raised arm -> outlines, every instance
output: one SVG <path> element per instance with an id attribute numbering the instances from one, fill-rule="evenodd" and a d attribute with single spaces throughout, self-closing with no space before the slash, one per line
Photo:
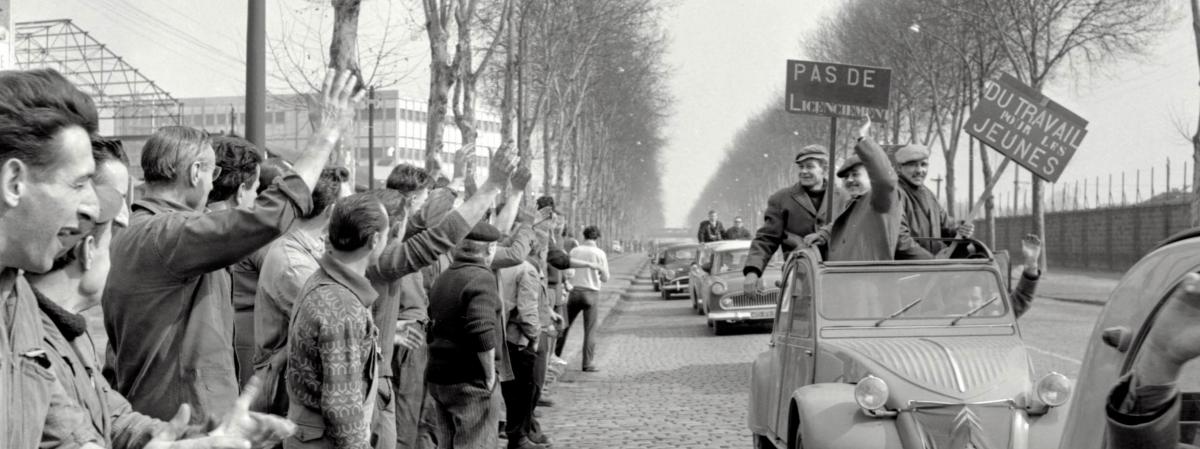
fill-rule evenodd
<path id="1" fill-rule="evenodd" d="M 863 163 L 871 183 L 871 204 L 877 212 L 885 212 L 891 209 L 896 199 L 895 194 L 897 186 L 896 178 L 886 154 L 870 137 L 863 137 L 855 146 L 856 153 Z"/>
<path id="2" fill-rule="evenodd" d="M 768 199 L 763 224 L 757 231 L 751 243 L 749 253 L 742 271 L 744 275 L 754 274 L 756 276 L 761 276 L 763 270 L 767 263 L 784 240 L 784 231 L 787 220 L 787 212 L 780 203 L 780 195 L 773 195 Z"/>

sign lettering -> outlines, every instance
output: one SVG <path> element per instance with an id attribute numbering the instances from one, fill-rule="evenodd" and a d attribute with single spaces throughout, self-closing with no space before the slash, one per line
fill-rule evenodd
<path id="1" fill-rule="evenodd" d="M 828 116 L 858 118 L 869 115 L 873 121 L 885 122 L 889 103 L 891 70 L 884 68 L 795 60 L 788 60 L 785 105 L 789 112 Z"/>

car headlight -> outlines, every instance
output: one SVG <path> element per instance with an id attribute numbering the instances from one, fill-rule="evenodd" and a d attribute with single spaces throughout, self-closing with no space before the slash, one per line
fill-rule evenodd
<path id="1" fill-rule="evenodd" d="M 1065 376 L 1056 372 L 1051 372 L 1040 379 L 1036 384 L 1035 391 L 1037 398 L 1043 403 L 1051 407 L 1056 407 L 1065 404 L 1070 398 L 1073 389 L 1071 381 Z"/>
<path id="2" fill-rule="evenodd" d="M 723 308 L 728 308 L 733 305 L 733 301 L 732 297 L 730 297 L 726 296 L 720 300 L 720 306 Z"/>
<path id="3" fill-rule="evenodd" d="M 855 402 L 865 411 L 872 412 L 883 408 L 889 396 L 889 388 L 883 380 L 872 375 L 868 375 L 859 381 L 856 386 L 854 392 Z"/>
<path id="4" fill-rule="evenodd" d="M 716 282 L 711 287 L 711 292 L 715 295 L 722 295 L 726 293 L 727 289 L 724 283 Z"/>

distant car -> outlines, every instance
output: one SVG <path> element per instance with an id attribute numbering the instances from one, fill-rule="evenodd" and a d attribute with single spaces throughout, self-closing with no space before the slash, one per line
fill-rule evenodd
<path id="1" fill-rule="evenodd" d="M 683 243 L 663 248 L 653 269 L 656 274 L 651 276 L 656 291 L 660 291 L 664 300 L 671 299 L 673 294 L 686 292 L 688 287 L 688 270 L 694 260 L 699 244 L 695 243 Z"/>
<path id="2" fill-rule="evenodd" d="M 702 247 L 698 265 L 692 266 L 691 289 L 694 306 L 706 317 L 708 324 L 716 335 L 724 334 L 732 327 L 740 324 L 769 323 L 773 320 L 778 298 L 779 288 L 774 284 L 780 277 L 782 261 L 777 255 L 763 275 L 764 291 L 760 293 L 743 293 L 743 269 L 750 247 L 749 239 L 708 243 Z"/>
<path id="3" fill-rule="evenodd" d="M 1077 390 L 1090 393 L 1074 399 L 1070 407 L 1060 449 L 1087 449 L 1104 447 L 1107 422 L 1106 409 L 1107 396 L 1119 379 L 1127 373 L 1143 348 L 1141 343 L 1155 324 L 1158 312 L 1164 301 L 1187 273 L 1200 272 L 1200 229 L 1194 229 L 1169 238 L 1129 269 L 1117 285 L 1097 320 L 1081 366 Z M 1176 386 L 1181 394 L 1182 417 L 1179 432 L 1181 442 L 1193 445 L 1200 443 L 1200 367 L 1200 361 L 1194 360 L 1184 365 Z"/>
<path id="4" fill-rule="evenodd" d="M 623 252 L 623 248 L 622 244 L 618 241 L 613 241 L 611 245 L 611 251 L 616 254 L 619 254 Z"/>
<path id="5" fill-rule="evenodd" d="M 1058 445 L 1072 388 L 1068 378 L 1054 372 L 1035 380 L 1028 348 L 1023 343 L 997 259 L 988 251 L 986 258 L 897 262 L 823 262 L 818 252 L 808 248 L 793 252 L 783 269 L 782 298 L 774 315 L 774 328 L 766 351 L 758 355 L 752 366 L 748 421 L 757 448 L 1052 448 Z M 1103 388 L 1089 389 L 1088 413 L 1103 417 Z M 1088 429 L 1099 439 L 1104 434 L 1099 420 Z M 1192 245 L 1192 262 L 1197 262 L 1200 247 Z M 1101 447 L 1100 443 L 1078 447 Z"/>

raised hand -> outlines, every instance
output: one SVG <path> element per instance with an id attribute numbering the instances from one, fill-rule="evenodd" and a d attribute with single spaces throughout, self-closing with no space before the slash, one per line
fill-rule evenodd
<path id="1" fill-rule="evenodd" d="M 1180 368 L 1187 362 L 1200 356 L 1200 274 L 1188 273 L 1164 304 L 1154 320 L 1145 345 L 1135 364 L 1134 371 L 1142 385 L 1163 385 L 1174 382 L 1178 379 Z"/>
<path id="2" fill-rule="evenodd" d="M 859 140 L 867 137 L 869 133 L 872 123 L 871 119 L 869 115 L 865 115 L 863 125 L 859 129 L 856 136 Z"/>
<path id="3" fill-rule="evenodd" d="M 532 177 L 532 174 L 528 167 L 520 166 L 514 171 L 509 179 L 510 184 L 514 190 L 520 191 L 524 191 Z"/>
<path id="4" fill-rule="evenodd" d="M 152 438 L 143 448 L 150 449 L 251 449 L 251 443 L 244 438 L 236 436 L 222 436 L 212 435 L 204 437 L 185 440 L 178 440 L 187 430 L 191 414 L 190 407 L 185 403 L 179 409 L 176 415 L 168 422 L 166 427 Z"/>
<path id="5" fill-rule="evenodd" d="M 356 94 L 354 90 L 358 83 L 357 77 L 349 70 L 340 71 L 330 70 L 326 75 L 321 92 L 314 96 L 309 96 L 309 117 L 317 130 L 326 129 L 336 130 L 341 133 L 351 125 L 355 114 L 366 95 L 366 90 L 359 90 Z"/>
<path id="6" fill-rule="evenodd" d="M 500 146 L 490 159 L 488 170 L 488 177 L 485 183 L 489 183 L 497 186 L 502 186 L 513 174 L 517 167 L 518 158 L 513 149 L 511 142 L 506 142 Z"/>
<path id="7" fill-rule="evenodd" d="M 1042 241 L 1036 234 L 1028 234 L 1023 237 L 1021 243 L 1023 257 L 1027 266 L 1037 266 L 1039 263 L 1039 258 L 1042 247 Z"/>
<path id="8" fill-rule="evenodd" d="M 820 232 L 815 232 L 808 235 L 803 238 L 806 245 L 814 247 L 826 244 L 825 238 Z"/>
<path id="9" fill-rule="evenodd" d="M 957 235 L 961 238 L 972 238 L 975 228 L 974 224 L 970 221 L 961 221 L 958 225 L 956 231 Z"/>

